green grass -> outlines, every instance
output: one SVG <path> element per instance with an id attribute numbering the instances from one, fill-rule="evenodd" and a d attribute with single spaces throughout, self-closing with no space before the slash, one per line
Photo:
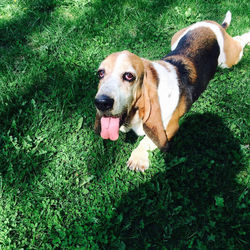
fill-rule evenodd
<path id="1" fill-rule="evenodd" d="M 126 166 L 129 155 L 140 139 L 131 134 L 121 136 L 117 142 L 104 141 L 93 132 L 95 113 L 93 102 L 97 86 L 96 69 L 105 56 L 113 52 L 126 49 L 148 59 L 160 59 L 170 51 L 170 38 L 178 30 L 196 21 L 210 19 L 221 22 L 227 10 L 232 11 L 232 21 L 228 31 L 233 37 L 249 31 L 249 1 L 213 1 L 191 0 L 187 1 L 101 0 L 2 0 L 0 4 L 0 249 L 50 249 L 54 248 L 111 249 L 246 249 L 249 244 L 249 192 L 249 48 L 245 49 L 243 60 L 232 69 L 218 70 L 207 90 L 193 106 L 190 112 L 182 119 L 180 130 L 174 140 L 170 151 L 165 155 L 158 150 L 150 154 L 152 165 L 144 174 L 129 171 Z"/>

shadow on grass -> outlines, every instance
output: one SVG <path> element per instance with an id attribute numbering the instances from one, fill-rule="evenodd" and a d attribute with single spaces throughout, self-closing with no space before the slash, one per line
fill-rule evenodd
<path id="1" fill-rule="evenodd" d="M 247 237 L 243 232 L 247 232 L 245 217 L 246 207 L 238 205 L 242 198 L 243 187 L 236 183 L 236 176 L 244 166 L 239 142 L 233 136 L 231 132 L 223 123 L 220 117 L 208 113 L 201 115 L 190 115 L 184 121 L 169 153 L 165 157 L 167 171 L 162 172 L 153 177 L 151 181 L 128 193 L 123 195 L 121 203 L 115 210 L 115 214 L 111 220 L 103 220 L 99 231 L 96 235 L 96 240 L 102 247 L 102 240 L 108 238 L 105 246 L 109 248 L 118 247 L 130 249 L 160 249 L 164 246 L 171 249 L 175 247 L 180 248 L 196 247 L 204 249 L 209 249 L 235 247 L 242 248 L 247 242 Z"/>
<path id="2" fill-rule="evenodd" d="M 0 28 L 0 57 L 1 63 L 0 68 L 2 76 L 13 74 L 12 80 L 17 77 L 16 63 L 21 57 L 33 58 L 34 54 L 31 47 L 27 45 L 29 41 L 29 36 L 36 31 L 42 31 L 51 20 L 52 18 L 51 13 L 56 6 L 55 1 L 44 0 L 46 1 L 38 0 L 32 1 L 22 1 L 18 3 L 19 8 L 25 9 L 24 13 L 16 16 L 7 21 L 1 23 Z M 2 120 L 10 119 L 12 115 L 20 105 L 20 99 L 22 102 L 26 99 L 30 100 L 34 94 L 34 92 L 42 86 L 46 86 L 44 79 L 44 76 L 39 83 L 40 78 L 37 74 L 34 78 L 30 88 L 26 89 L 26 86 L 16 86 L 16 96 L 11 95 L 6 98 L 5 97 L 1 97 L 3 105 L 0 110 Z M 9 4 L 9 9 L 13 5 Z"/>
<path id="3" fill-rule="evenodd" d="M 68 74 L 60 64 L 55 63 L 46 69 L 47 74 L 39 75 L 35 75 L 32 81 L 34 85 L 26 89 L 22 96 L 18 96 L 11 101 L 15 101 L 1 114 L 0 128 L 1 126 L 0 141 L 0 173 L 5 181 L 10 184 L 16 183 L 21 186 L 23 182 L 28 183 L 32 182 L 34 176 L 38 176 L 43 167 L 48 165 L 58 151 L 50 149 L 54 147 L 56 149 L 58 145 L 56 144 L 51 145 L 50 141 L 57 141 L 58 137 L 48 137 L 49 131 L 44 124 L 43 120 L 47 118 L 53 130 L 53 121 L 59 119 L 62 123 L 61 128 L 56 128 L 59 134 L 63 129 L 63 124 L 68 122 L 75 115 L 81 116 L 85 117 L 83 125 L 89 128 L 92 124 L 91 113 L 92 104 L 88 101 L 94 92 L 88 90 L 88 87 L 81 84 L 82 76 L 87 73 L 83 70 L 80 70 L 74 80 L 70 78 L 72 74 Z M 56 112 L 55 116 L 51 115 L 51 111 Z M 40 136 L 45 136 L 46 140 Z"/>

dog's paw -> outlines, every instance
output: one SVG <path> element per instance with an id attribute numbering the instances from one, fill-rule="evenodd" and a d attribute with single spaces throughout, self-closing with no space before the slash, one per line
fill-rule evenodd
<path id="1" fill-rule="evenodd" d="M 149 168 L 149 155 L 147 151 L 145 150 L 135 149 L 132 153 L 127 163 L 127 165 L 130 169 L 131 170 L 144 172 L 145 170 Z"/>

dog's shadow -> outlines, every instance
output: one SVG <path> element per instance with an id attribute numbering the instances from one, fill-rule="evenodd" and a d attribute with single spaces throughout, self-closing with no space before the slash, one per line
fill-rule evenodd
<path id="1" fill-rule="evenodd" d="M 238 232 L 245 223 L 238 205 L 238 201 L 244 187 L 237 183 L 236 177 L 240 170 L 244 168 L 244 162 L 242 162 L 242 154 L 239 142 L 225 125 L 220 117 L 209 113 L 200 115 L 189 115 L 185 117 L 180 129 L 173 142 L 170 150 L 165 156 L 166 170 L 161 171 L 145 184 L 141 184 L 139 188 L 131 190 L 123 196 L 119 205 L 115 210 L 112 220 L 103 220 L 100 224 L 99 240 L 101 234 L 110 236 L 107 247 L 127 247 L 127 249 L 140 249 L 153 248 L 162 249 L 163 246 L 167 246 L 171 249 L 177 247 L 177 249 L 198 246 L 199 241 L 205 247 L 227 247 L 229 243 L 238 237 Z M 157 157 L 161 157 L 159 153 L 152 157 L 153 167 L 157 167 Z M 242 242 L 246 241 L 246 236 L 241 235 Z"/>

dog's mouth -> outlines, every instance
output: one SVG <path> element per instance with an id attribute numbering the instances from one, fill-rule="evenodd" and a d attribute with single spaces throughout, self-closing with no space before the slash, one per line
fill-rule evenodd
<path id="1" fill-rule="evenodd" d="M 127 116 L 125 112 L 123 115 L 117 116 L 103 116 L 101 119 L 101 134 L 100 134 L 103 139 L 109 139 L 113 141 L 117 140 L 119 137 L 119 130 L 120 126 L 124 123 Z"/>

